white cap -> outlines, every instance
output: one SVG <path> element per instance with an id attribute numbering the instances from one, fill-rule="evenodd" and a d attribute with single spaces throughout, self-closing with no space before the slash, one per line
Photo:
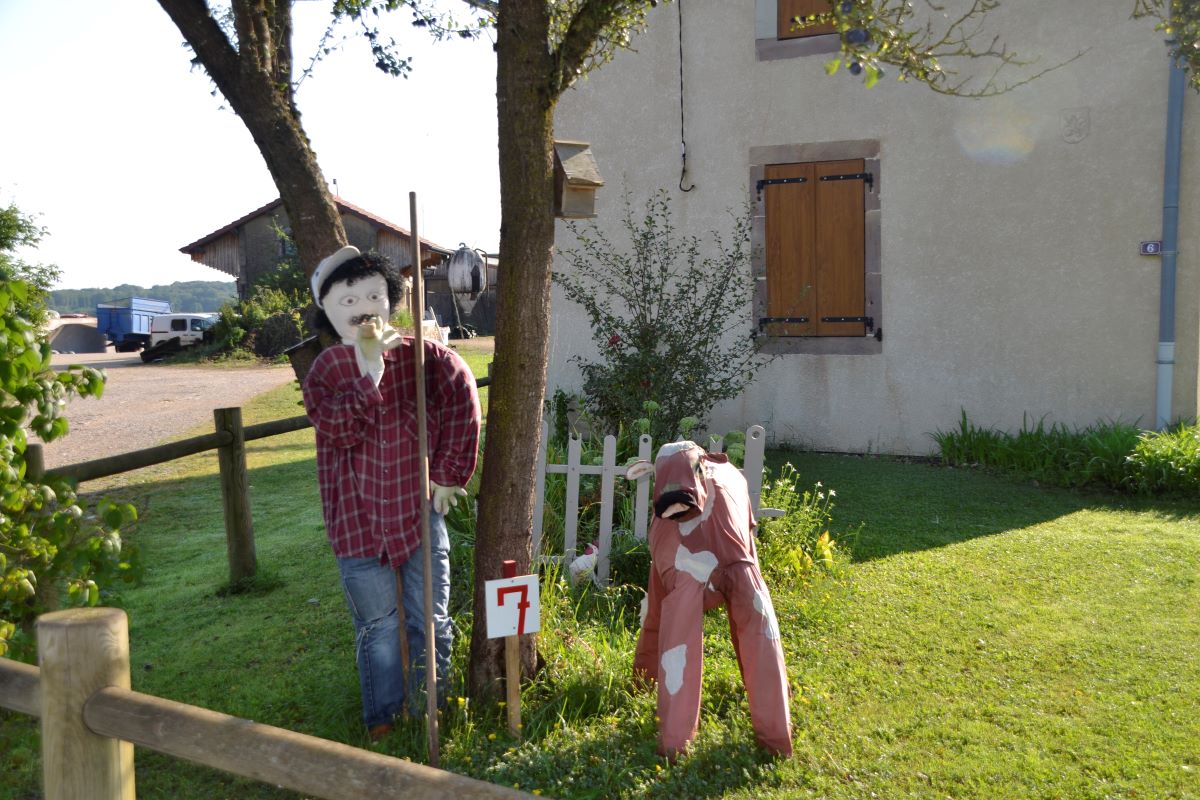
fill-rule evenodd
<path id="1" fill-rule="evenodd" d="M 360 256 L 361 252 L 356 247 L 347 245 L 321 260 L 311 277 L 310 284 L 314 302 L 319 309 L 323 307 L 320 297 L 320 290 L 325 278 L 329 276 L 336 268 L 345 262 Z"/>

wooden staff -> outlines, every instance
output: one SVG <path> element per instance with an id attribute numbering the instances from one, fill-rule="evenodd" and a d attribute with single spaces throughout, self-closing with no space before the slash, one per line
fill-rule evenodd
<path id="1" fill-rule="evenodd" d="M 520 689 L 521 668 L 519 650 L 519 637 L 521 632 L 518 628 L 517 634 L 505 637 L 506 691 L 507 712 L 510 734 L 515 737 L 520 736 L 521 726 Z M 502 565 L 502 578 L 517 578 L 517 564 L 515 560 L 503 560 Z"/>
<path id="2" fill-rule="evenodd" d="M 439 762 L 437 707 L 437 676 L 432 577 L 432 549 L 430 517 L 429 460 L 427 430 L 424 363 L 423 322 L 424 317 L 422 267 L 418 229 L 416 192 L 410 192 L 410 233 L 413 292 L 412 306 L 414 321 L 414 360 L 419 463 L 418 467 L 424 567 L 425 661 L 427 692 L 427 722 L 429 765 L 437 769 Z"/>

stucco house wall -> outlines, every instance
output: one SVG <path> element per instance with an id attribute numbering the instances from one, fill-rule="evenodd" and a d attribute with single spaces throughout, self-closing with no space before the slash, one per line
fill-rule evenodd
<path id="1" fill-rule="evenodd" d="M 878 208 L 878 275 L 874 278 L 883 340 L 840 353 L 794 352 L 779 355 L 739 397 L 718 407 L 711 418 L 714 431 L 764 424 L 775 441 L 849 452 L 928 453 L 934 445 L 928 433 L 955 426 L 963 409 L 976 424 L 1019 429 L 1024 415 L 1078 427 L 1108 419 L 1154 424 L 1160 260 L 1138 254 L 1138 243 L 1160 238 L 1168 62 L 1161 39 L 1149 21 L 1130 21 L 1130 2 L 1010 0 L 993 24 L 1009 45 L 1047 65 L 1076 60 L 1006 95 L 978 100 L 947 97 L 890 76 L 870 90 L 844 71 L 828 78 L 822 69 L 830 54 L 763 58 L 762 29 L 772 13 L 766 0 L 689 0 L 682 8 L 685 133 L 691 192 L 680 192 L 680 9 L 673 4 L 653 10 L 647 32 L 627 51 L 564 95 L 556 114 L 556 136 L 589 141 L 606 184 L 598 195 L 596 223 L 617 243 L 623 193 L 639 204 L 659 188 L 669 189 L 680 232 L 703 236 L 749 201 L 761 219 L 752 181 L 773 153 L 808 152 L 865 142 L 876 148 L 878 176 L 870 201 Z M 1173 408 L 1178 418 L 1197 414 L 1200 276 L 1197 269 L 1198 158 L 1194 92 L 1186 96 Z M 582 382 L 572 356 L 596 354 L 581 310 L 555 292 L 548 387 L 574 389 Z M 574 238 L 561 222 L 556 241 L 569 248 Z M 753 309 L 746 308 L 744 335 L 750 335 Z"/>

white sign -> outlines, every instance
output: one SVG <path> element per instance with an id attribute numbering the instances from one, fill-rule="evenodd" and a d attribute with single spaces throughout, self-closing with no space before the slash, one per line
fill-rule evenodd
<path id="1" fill-rule="evenodd" d="M 538 577 L 534 574 L 487 581 L 485 587 L 487 638 L 499 638 L 536 632 L 540 631 L 540 610 Z"/>

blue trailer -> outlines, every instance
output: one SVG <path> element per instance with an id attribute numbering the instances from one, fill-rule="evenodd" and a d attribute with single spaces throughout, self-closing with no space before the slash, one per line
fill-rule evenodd
<path id="1" fill-rule="evenodd" d="M 133 297 L 98 304 L 96 309 L 97 327 L 114 346 L 116 350 L 122 352 L 135 351 L 149 344 L 151 336 L 151 323 L 154 315 L 171 313 L 170 303 L 166 301 Z"/>

